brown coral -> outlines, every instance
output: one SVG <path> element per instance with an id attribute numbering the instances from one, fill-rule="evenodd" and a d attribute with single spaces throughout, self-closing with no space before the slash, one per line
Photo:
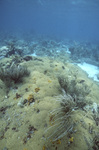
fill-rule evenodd
<path id="1" fill-rule="evenodd" d="M 28 99 L 28 105 L 31 105 L 29 104 L 35 101 L 33 94 L 30 94 L 27 99 Z"/>
<path id="2" fill-rule="evenodd" d="M 35 91 L 36 93 L 39 92 L 40 88 L 38 86 L 36 89 L 35 87 Z"/>

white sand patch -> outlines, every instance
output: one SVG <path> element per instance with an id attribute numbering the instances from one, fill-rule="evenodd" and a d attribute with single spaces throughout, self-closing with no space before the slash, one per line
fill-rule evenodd
<path id="1" fill-rule="evenodd" d="M 79 67 L 83 70 L 87 72 L 88 76 L 88 77 L 92 78 L 96 81 L 99 81 L 97 78 L 97 73 L 98 75 L 99 71 L 98 67 L 84 62 L 83 64 L 78 64 Z"/>
<path id="2" fill-rule="evenodd" d="M 32 54 L 30 55 L 32 56 L 36 56 L 34 57 L 38 56 L 34 53 Z"/>

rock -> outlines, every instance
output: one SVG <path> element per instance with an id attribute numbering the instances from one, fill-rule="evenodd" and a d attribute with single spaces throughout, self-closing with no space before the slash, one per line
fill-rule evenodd
<path id="1" fill-rule="evenodd" d="M 32 56 L 25 56 L 23 59 L 26 61 L 28 61 L 32 60 Z"/>
<path id="2" fill-rule="evenodd" d="M 7 149 L 9 148 L 5 147 L 1 150 L 9 150 Z"/>

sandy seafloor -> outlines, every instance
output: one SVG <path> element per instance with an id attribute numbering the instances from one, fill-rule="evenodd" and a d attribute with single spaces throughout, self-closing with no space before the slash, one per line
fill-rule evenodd
<path id="1" fill-rule="evenodd" d="M 47 138 L 47 133 L 43 132 L 48 129 L 47 128 L 51 126 L 50 123 L 50 112 L 55 109 L 60 107 L 60 103 L 55 100 L 55 96 L 62 94 L 58 80 L 57 76 L 62 75 L 71 76 L 71 78 L 76 74 L 78 82 L 84 80 L 88 86 L 91 91 L 87 97 L 88 102 L 93 106 L 93 103 L 99 104 L 99 87 L 98 83 L 89 78 L 85 72 L 81 70 L 78 66 L 71 63 L 64 63 L 59 60 L 55 60 L 47 57 L 43 57 L 35 59 L 26 62 L 24 61 L 20 64 L 25 64 L 30 71 L 30 76 L 25 77 L 23 82 L 15 85 L 18 88 L 11 88 L 6 96 L 6 90 L 5 85 L 0 79 L 0 108 L 2 107 L 6 109 L 0 112 L 0 150 L 87 150 L 92 147 L 92 142 L 95 135 L 98 131 L 99 127 L 97 126 L 95 121 L 90 110 L 86 111 L 80 110 L 76 112 L 74 110 L 74 119 L 76 123 L 77 121 L 77 126 L 75 126 L 75 132 L 70 135 L 74 138 L 70 144 L 70 138 L 67 136 L 65 136 L 58 141 L 54 142 L 50 139 Z M 30 94 L 34 96 L 35 101 L 29 105 L 27 104 L 20 108 L 20 102 L 23 100 L 29 98 Z M 9 63 L 11 58 L 5 58 L 0 61 L 4 63 Z M 16 98 L 16 93 L 20 94 L 19 98 Z"/>

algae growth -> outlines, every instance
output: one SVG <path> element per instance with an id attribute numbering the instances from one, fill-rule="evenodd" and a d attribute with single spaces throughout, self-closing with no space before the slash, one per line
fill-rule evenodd
<path id="1" fill-rule="evenodd" d="M 86 73 L 81 70 L 77 65 L 72 64 L 68 62 L 64 63 L 57 59 L 55 61 L 51 58 L 45 57 L 40 58 L 36 57 L 32 57 L 31 61 L 22 60 L 19 65 L 26 66 L 30 72 L 29 76 L 24 76 L 21 82 L 13 83 L 9 88 L 1 79 L 0 82 L 0 143 L 0 150 L 5 148 L 12 150 L 22 149 L 33 150 L 31 149 L 38 150 L 57 150 L 67 149 L 80 150 L 78 149 L 85 150 L 92 149 L 93 147 L 97 147 L 97 138 L 99 134 L 99 106 L 98 102 L 99 92 L 99 86 L 93 80 L 88 78 Z M 12 57 L 5 59 L 1 60 L 3 65 L 6 61 L 9 65 L 11 63 Z"/>

